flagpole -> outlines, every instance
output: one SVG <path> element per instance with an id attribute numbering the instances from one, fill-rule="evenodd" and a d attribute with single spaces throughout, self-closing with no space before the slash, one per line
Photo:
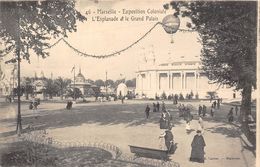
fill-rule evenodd
<path id="1" fill-rule="evenodd" d="M 74 89 L 73 90 L 74 94 L 74 98 L 73 96 L 74 100 L 74 102 L 76 98 L 75 95 L 76 95 L 75 92 L 75 64 L 74 66 Z"/>
<path id="2" fill-rule="evenodd" d="M 107 84 L 107 70 L 106 72 L 106 79 L 105 83 L 106 91 L 106 97 L 108 95 Z"/>

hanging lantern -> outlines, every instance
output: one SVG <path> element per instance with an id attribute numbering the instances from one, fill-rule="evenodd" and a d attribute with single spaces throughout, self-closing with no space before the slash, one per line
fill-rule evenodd
<path id="1" fill-rule="evenodd" d="M 167 16 L 163 18 L 162 22 L 164 30 L 169 34 L 171 34 L 176 33 L 179 28 L 180 24 L 180 20 L 177 16 L 171 15 L 167 15 Z"/>

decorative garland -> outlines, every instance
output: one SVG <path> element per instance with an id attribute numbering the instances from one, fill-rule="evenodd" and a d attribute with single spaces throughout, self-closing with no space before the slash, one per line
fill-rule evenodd
<path id="1" fill-rule="evenodd" d="M 81 56 L 88 57 L 96 58 L 101 59 L 108 58 L 114 56 L 119 55 L 123 52 L 129 49 L 135 45 L 147 36 L 157 25 L 161 25 L 164 27 L 169 27 L 161 22 L 158 22 L 151 28 L 142 36 L 137 40 L 128 46 L 118 51 L 111 53 L 103 55 L 88 54 L 88 53 L 83 52 L 71 45 L 68 41 L 63 38 L 61 38 L 58 40 L 53 44 L 47 47 L 42 49 L 43 50 L 50 49 L 52 48 L 62 41 L 75 52 Z M 229 22 L 219 26 L 215 29 L 209 29 L 217 31 L 234 36 L 245 39 L 243 38 L 245 37 L 236 34 L 224 32 L 225 31 L 220 30 L 220 28 L 230 24 L 231 23 L 243 18 L 247 16 L 248 14 L 241 16 Z M 15 47 L 10 47 L 0 51 L 0 57 L 3 57 L 7 55 L 14 50 Z M 179 29 L 177 30 L 184 33 L 189 32 L 190 33 L 196 32 L 196 30 L 191 30 Z M 3 54 L 2 54 L 3 52 L 7 52 Z"/>

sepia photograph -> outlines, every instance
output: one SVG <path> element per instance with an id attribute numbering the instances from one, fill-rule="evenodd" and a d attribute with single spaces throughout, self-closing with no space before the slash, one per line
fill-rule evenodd
<path id="1" fill-rule="evenodd" d="M 259 27 L 259 1 L 189 0 L 26 0 L 0 0 L 0 167 L 201 167 L 257 167 L 259 158 L 259 99 L 260 95 L 258 78 L 260 69 L 258 57 Z"/>

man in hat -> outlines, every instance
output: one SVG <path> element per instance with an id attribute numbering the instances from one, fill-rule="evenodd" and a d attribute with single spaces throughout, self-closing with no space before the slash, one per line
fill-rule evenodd
<path id="1" fill-rule="evenodd" d="M 204 151 L 204 147 L 206 146 L 203 136 L 201 135 L 201 131 L 199 130 L 197 130 L 197 134 L 194 136 L 191 146 L 192 148 L 191 152 L 190 161 L 202 163 L 204 163 L 204 156 L 205 152 Z"/>
<path id="2" fill-rule="evenodd" d="M 174 137 L 171 131 L 172 128 L 170 127 L 166 130 L 165 131 L 165 132 L 158 137 L 160 138 L 164 138 L 165 142 L 165 147 L 166 145 L 167 150 L 169 153 L 173 153 L 174 149 Z"/>
<path id="3" fill-rule="evenodd" d="M 146 119 L 150 118 L 149 117 L 150 108 L 148 104 L 147 105 L 145 111 Z"/>

